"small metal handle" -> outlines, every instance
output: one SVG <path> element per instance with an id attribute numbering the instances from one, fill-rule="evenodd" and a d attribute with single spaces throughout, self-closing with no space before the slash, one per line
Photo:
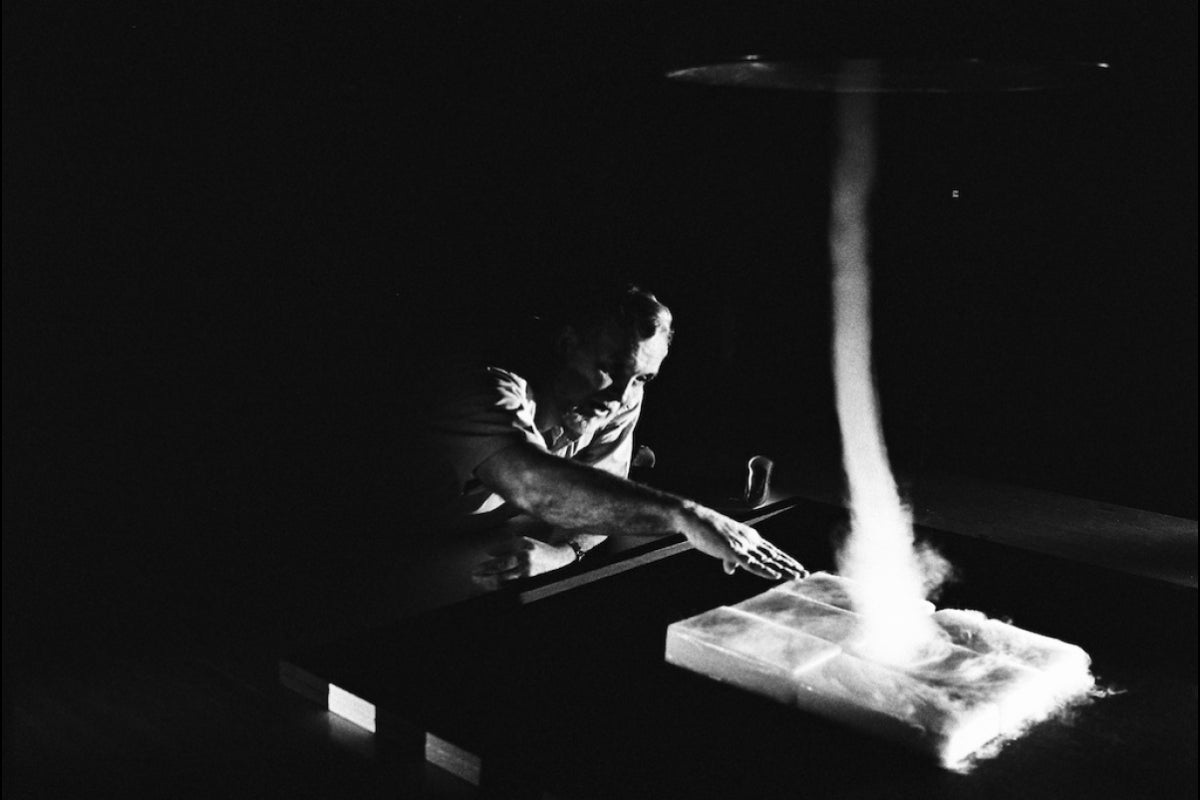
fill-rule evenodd
<path id="1" fill-rule="evenodd" d="M 769 491 L 770 480 L 774 465 L 772 460 L 762 455 L 755 455 L 747 463 L 747 476 L 742 499 L 749 508 L 756 508 L 764 503 Z"/>

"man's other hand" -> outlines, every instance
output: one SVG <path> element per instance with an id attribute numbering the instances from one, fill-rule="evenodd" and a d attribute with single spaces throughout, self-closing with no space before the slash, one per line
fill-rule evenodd
<path id="1" fill-rule="evenodd" d="M 472 581 L 486 589 L 494 589 L 510 581 L 534 576 L 572 564 L 576 560 L 575 551 L 568 545 L 553 545 L 528 537 L 516 537 L 488 551 L 489 559 L 472 571 Z"/>

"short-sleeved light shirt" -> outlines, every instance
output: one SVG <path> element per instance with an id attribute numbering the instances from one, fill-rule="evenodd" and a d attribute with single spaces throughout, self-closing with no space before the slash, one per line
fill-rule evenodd
<path id="1" fill-rule="evenodd" d="M 512 372 L 495 366 L 460 372 L 454 389 L 434 411 L 430 431 L 442 505 L 438 512 L 452 523 L 470 527 L 484 527 L 516 512 L 497 495 L 481 483 L 474 471 L 492 455 L 516 443 L 527 442 L 553 455 L 570 458 L 621 477 L 628 477 L 633 450 L 633 433 L 640 414 L 642 395 L 640 389 L 611 416 L 597 419 L 574 438 L 560 425 L 541 432 L 536 423 L 537 401 L 527 380 Z"/>

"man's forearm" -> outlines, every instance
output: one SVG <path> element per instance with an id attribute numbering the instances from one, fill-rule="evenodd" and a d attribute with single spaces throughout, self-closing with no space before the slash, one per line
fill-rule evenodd
<path id="1" fill-rule="evenodd" d="M 587 466 L 552 456 L 529 443 L 517 443 L 495 454 L 474 471 L 478 479 L 509 502 L 556 527 L 590 533 L 603 532 L 648 536 L 680 531 L 698 551 L 723 561 L 727 573 L 740 567 L 763 578 L 776 579 L 781 576 L 802 577 L 807 573 L 799 562 L 759 536 L 754 529 L 696 503 L 646 487 Z"/>
<path id="2" fill-rule="evenodd" d="M 496 453 L 477 469 L 476 473 L 483 483 L 514 505 L 554 526 L 571 530 L 588 529 L 589 534 L 657 535 L 678 530 L 678 519 L 692 503 L 675 496 L 638 484 L 591 467 L 551 455 L 529 444 L 519 443 Z"/>

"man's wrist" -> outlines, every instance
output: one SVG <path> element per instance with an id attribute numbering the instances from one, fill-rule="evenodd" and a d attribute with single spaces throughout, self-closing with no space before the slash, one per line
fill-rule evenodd
<path id="1" fill-rule="evenodd" d="M 697 510 L 700 506 L 694 501 L 682 498 L 671 498 L 675 501 L 671 505 L 668 512 L 669 527 L 671 531 L 677 533 L 684 533 L 691 527 L 697 514 Z"/>
<path id="2" fill-rule="evenodd" d="M 577 563 L 582 560 L 588 551 L 585 547 L 576 540 L 571 539 L 566 541 L 566 545 L 573 553 L 573 563 Z"/>

